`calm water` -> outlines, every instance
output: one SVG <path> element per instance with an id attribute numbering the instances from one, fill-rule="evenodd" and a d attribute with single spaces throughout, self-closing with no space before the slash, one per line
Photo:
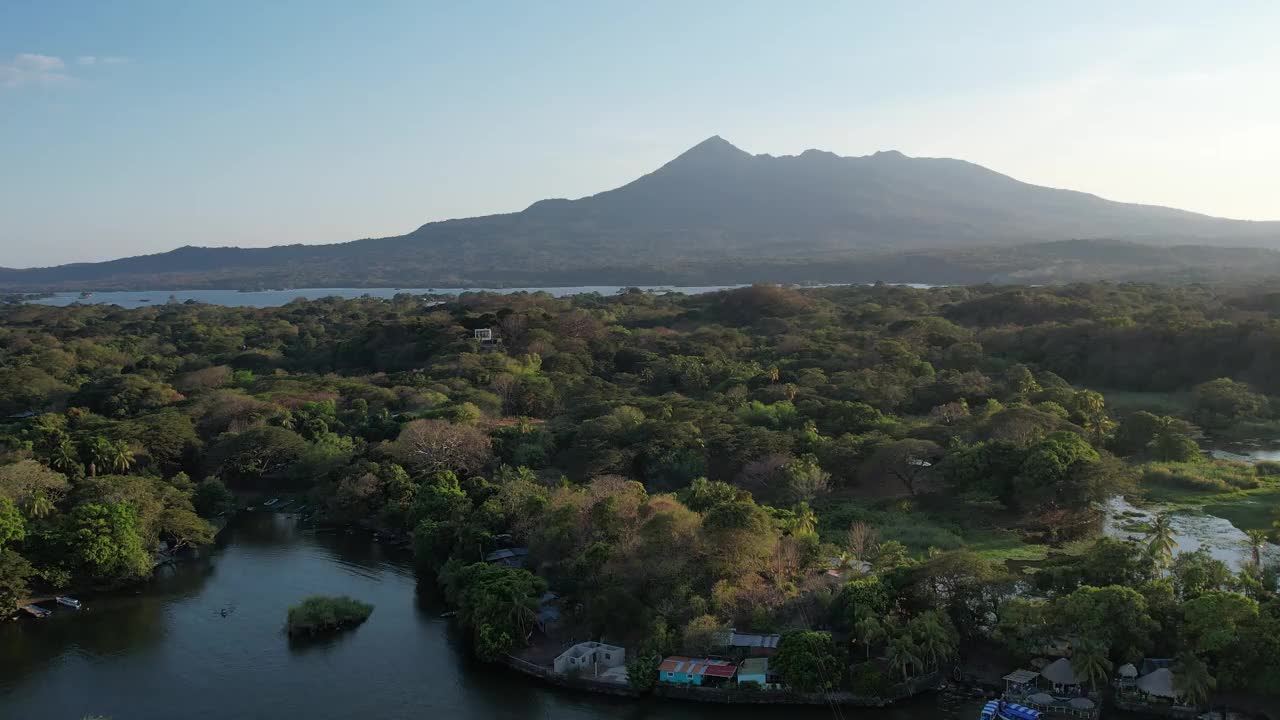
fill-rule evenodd
<path id="1" fill-rule="evenodd" d="M 1238 572 L 1251 559 L 1251 550 L 1245 533 L 1226 519 L 1204 512 L 1193 513 L 1177 512 L 1169 519 L 1176 545 L 1175 555 L 1205 549 L 1212 556 Z M 1167 509 L 1160 505 L 1136 507 L 1118 495 L 1106 505 L 1102 531 L 1108 536 L 1145 543 L 1149 537 L 1146 533 L 1126 530 L 1125 526 L 1137 523 L 1151 524 L 1157 515 Z M 1263 551 L 1264 561 L 1280 562 L 1280 547 L 1270 543 Z"/>
<path id="2" fill-rule="evenodd" d="M 466 292 L 493 292 L 497 293 L 546 292 L 557 297 L 586 293 L 615 294 L 624 286 L 579 286 L 575 287 L 532 288 L 399 288 L 312 288 L 250 292 L 241 292 L 234 290 L 177 290 L 96 292 L 90 298 L 81 298 L 79 293 L 59 293 L 51 297 L 30 301 L 37 304 L 64 306 L 76 303 L 115 304 L 125 308 L 133 308 L 164 304 L 172 297 L 178 302 L 193 300 L 204 303 L 227 306 L 271 307 L 280 306 L 299 298 L 316 299 L 327 297 L 356 298 L 364 296 L 389 299 L 398 294 L 454 294 Z M 641 288 L 657 292 L 678 292 L 688 294 L 701 294 L 740 286 L 677 287 L 669 286 L 645 286 Z"/>
<path id="3" fill-rule="evenodd" d="M 444 619 L 429 588 L 420 588 L 404 557 L 359 535 L 327 534 L 299 529 L 289 515 L 251 514 L 237 520 L 207 559 L 168 568 L 142 590 L 109 597 L 85 598 L 85 611 L 57 611 L 50 619 L 0 623 L 0 719 L 75 720 L 91 712 L 122 720 L 218 719 L 321 720 L 439 718 L 670 719 L 799 720 L 852 716 L 882 720 L 932 720 L 943 715 L 931 698 L 889 710 L 843 709 L 839 715 L 827 708 L 743 708 L 611 698 L 553 689 L 502 668 L 477 664 L 465 654 L 466 638 Z M 359 628 L 317 643 L 293 643 L 281 632 L 286 606 L 311 593 L 350 594 L 377 606 L 371 618 Z"/>
<path id="4" fill-rule="evenodd" d="M 244 292 L 232 290 L 175 290 L 98 292 L 87 298 L 81 298 L 79 293 L 58 293 L 51 297 L 29 301 L 36 304 L 64 306 L 78 302 L 97 304 L 115 304 L 128 309 L 163 304 L 172 298 L 178 302 L 193 300 L 204 303 L 229 306 L 272 307 L 280 306 L 299 298 L 316 299 L 327 297 L 356 298 L 365 296 L 388 299 L 402 293 L 417 295 L 428 294 L 457 294 L 467 292 L 492 292 L 496 293 L 545 292 L 557 297 L 593 293 L 612 295 L 627 286 L 577 286 L 571 287 L 478 288 L 317 288 Z M 726 285 L 722 286 L 640 286 L 641 289 L 658 293 L 680 293 L 692 295 L 742 287 L 744 285 Z M 902 286 L 925 289 L 937 286 L 904 282 Z M 837 287 L 833 284 L 814 287 Z"/>

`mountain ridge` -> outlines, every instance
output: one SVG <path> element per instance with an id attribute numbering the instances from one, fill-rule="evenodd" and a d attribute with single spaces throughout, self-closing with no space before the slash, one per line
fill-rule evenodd
<path id="1" fill-rule="evenodd" d="M 428 222 L 405 234 L 319 245 L 291 244 L 257 248 L 182 246 L 166 252 L 103 261 L 24 269 L 0 269 L 0 290 L 92 289 L 146 284 L 161 278 L 236 288 L 293 278 L 347 284 L 363 270 L 371 277 L 396 277 L 401 285 L 431 286 L 516 276 L 532 279 L 559 277 L 569 270 L 588 275 L 592 269 L 635 269 L 638 277 L 652 270 L 678 275 L 681 266 L 736 262 L 789 264 L 831 256 L 850 257 L 931 250 L 937 255 L 966 248 L 1014 246 L 1079 239 L 1101 239 L 1171 245 L 1280 247 L 1280 222 L 1232 220 L 1167 207 L 1115 202 L 1084 192 L 1033 185 L 968 161 L 949 158 L 917 158 L 892 150 L 852 158 L 812 148 L 797 155 L 752 155 L 717 135 L 700 142 L 659 167 L 619 187 L 575 199 L 542 199 L 517 212 Z"/>

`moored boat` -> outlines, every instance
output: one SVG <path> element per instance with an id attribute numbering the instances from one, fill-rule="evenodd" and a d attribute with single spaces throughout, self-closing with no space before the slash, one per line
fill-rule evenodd
<path id="1" fill-rule="evenodd" d="M 1001 700 L 991 700 L 985 704 L 980 715 L 980 720 L 1041 720 L 1042 712 L 1031 708 Z"/>
<path id="2" fill-rule="evenodd" d="M 55 601 L 59 604 L 78 610 L 82 609 L 82 604 L 79 600 L 66 596 L 56 596 Z"/>
<path id="3" fill-rule="evenodd" d="M 50 616 L 52 612 L 33 604 L 21 607 L 23 608 L 20 609 L 37 618 L 44 618 Z"/>

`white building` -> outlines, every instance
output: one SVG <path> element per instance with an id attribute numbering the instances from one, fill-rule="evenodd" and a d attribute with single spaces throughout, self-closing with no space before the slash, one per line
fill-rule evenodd
<path id="1" fill-rule="evenodd" d="M 625 664 L 625 648 L 592 641 L 575 644 L 554 659 L 553 668 L 556 673 L 567 675 L 573 673 L 586 677 L 596 677 L 607 674 L 612 668 L 622 668 Z"/>

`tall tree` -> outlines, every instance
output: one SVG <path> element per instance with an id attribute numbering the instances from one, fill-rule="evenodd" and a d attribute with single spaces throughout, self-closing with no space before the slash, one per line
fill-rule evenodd
<path id="1" fill-rule="evenodd" d="M 1168 513 L 1161 513 L 1155 517 L 1148 540 L 1148 551 L 1154 563 L 1159 570 L 1166 570 L 1172 562 L 1176 543 L 1175 535 L 1172 525 L 1172 516 Z"/>
<path id="2" fill-rule="evenodd" d="M 1255 568 L 1261 568 L 1262 564 L 1262 553 L 1269 540 L 1269 534 L 1264 530 L 1254 529 L 1246 532 L 1247 540 L 1247 544 L 1251 552 L 1251 559 L 1252 563 Z"/>
<path id="3" fill-rule="evenodd" d="M 1105 682 L 1114 666 L 1109 658 L 1109 648 L 1103 643 L 1090 639 L 1083 639 L 1073 647 L 1071 659 L 1073 669 L 1077 676 L 1086 680 L 1096 692 L 1099 681 Z"/>
<path id="4" fill-rule="evenodd" d="M 1199 706 L 1205 703 L 1216 686 L 1216 680 L 1210 673 L 1208 667 L 1198 656 L 1190 652 L 1185 652 L 1179 656 L 1177 661 L 1172 670 L 1174 690 L 1182 701 L 1190 705 Z"/>
<path id="5" fill-rule="evenodd" d="M 888 660 L 891 668 L 901 673 L 904 682 L 909 679 L 912 671 L 920 669 L 922 662 L 920 656 L 920 649 L 909 635 L 904 633 L 891 641 L 888 647 Z"/>
<path id="6" fill-rule="evenodd" d="M 887 638 L 887 631 L 881 622 L 870 612 L 865 612 L 856 622 L 854 626 L 855 637 L 864 647 L 865 655 L 869 659 L 872 648 Z"/>

